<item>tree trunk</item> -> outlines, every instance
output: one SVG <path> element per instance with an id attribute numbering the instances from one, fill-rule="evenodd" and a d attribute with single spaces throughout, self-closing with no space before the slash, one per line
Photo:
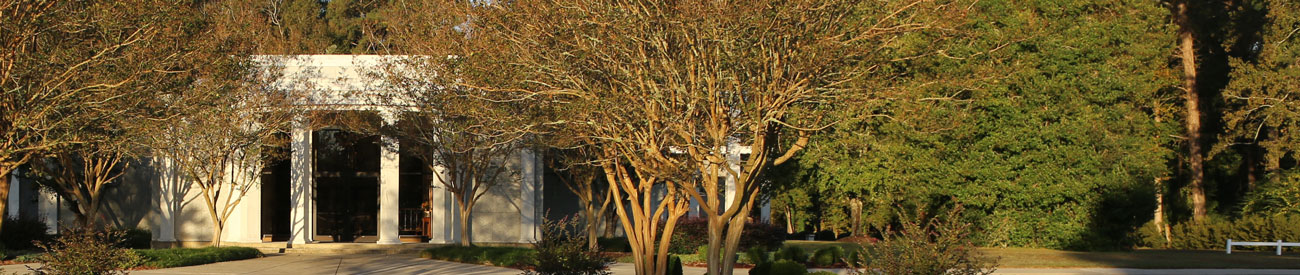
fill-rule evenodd
<path id="1" fill-rule="evenodd" d="M 793 219 L 792 215 L 792 211 L 788 206 L 785 212 L 786 223 L 787 227 L 786 228 L 787 234 L 791 234 L 795 233 L 793 226 L 792 219 Z"/>
<path id="2" fill-rule="evenodd" d="M 11 181 L 10 183 L 12 167 L 0 167 L 0 230 L 3 230 L 3 223 L 7 214 L 8 200 L 10 187 Z"/>
<path id="3" fill-rule="evenodd" d="M 1191 199 L 1193 206 L 1193 217 L 1195 221 L 1203 221 L 1207 215 L 1206 196 L 1204 190 L 1204 180 L 1203 155 L 1201 141 L 1201 121 L 1200 98 L 1197 87 L 1197 68 L 1195 48 L 1194 27 L 1191 21 L 1188 0 L 1184 0 L 1176 2 L 1176 20 L 1180 28 L 1179 36 L 1185 91 L 1185 105 L 1187 110 L 1186 125 L 1186 131 L 1188 147 L 1188 160 L 1190 168 L 1190 177 Z"/>
<path id="4" fill-rule="evenodd" d="M 460 219 L 459 223 L 460 229 L 460 245 L 465 246 L 472 246 L 472 223 L 470 219 L 472 211 L 472 205 L 468 205 L 462 202 L 459 213 Z"/>
<path id="5" fill-rule="evenodd" d="M 213 236 L 210 245 L 213 247 L 220 247 L 222 239 L 223 228 L 224 226 L 223 224 L 218 222 L 214 222 L 213 229 Z"/>
<path id="6" fill-rule="evenodd" d="M 600 226 L 603 222 L 602 221 L 601 213 L 599 213 L 589 205 L 587 210 L 583 211 L 587 219 L 585 227 L 587 235 L 588 249 L 593 252 L 598 252 L 599 250 L 598 238 Z"/>
<path id="7" fill-rule="evenodd" d="M 860 199 L 856 198 L 850 198 L 848 205 L 850 208 L 850 220 L 852 223 L 850 227 L 850 236 L 859 236 L 859 232 L 861 232 L 862 222 L 862 208 L 863 203 Z"/>
<path id="8" fill-rule="evenodd" d="M 720 268 L 720 275 L 732 275 L 734 271 L 734 267 L 737 259 L 735 256 L 739 249 L 739 242 L 745 226 L 745 222 L 748 217 L 747 213 L 752 210 L 754 200 L 749 200 L 748 203 L 744 204 L 739 212 L 731 218 L 727 228 L 725 239 L 724 248 L 721 254 L 727 256 L 722 258 L 722 264 Z"/>
<path id="9" fill-rule="evenodd" d="M 1157 232 L 1164 236 L 1166 244 L 1171 241 L 1169 233 L 1165 226 L 1166 223 L 1164 215 L 1165 210 L 1164 207 L 1164 188 L 1161 183 L 1161 179 L 1157 178 L 1155 181 L 1156 193 L 1155 191 L 1157 207 L 1154 214 L 1154 220 L 1153 222 L 1156 227 Z"/>

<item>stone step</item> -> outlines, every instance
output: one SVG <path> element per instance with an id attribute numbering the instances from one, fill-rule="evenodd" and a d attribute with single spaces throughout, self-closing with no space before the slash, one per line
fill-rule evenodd
<path id="1" fill-rule="evenodd" d="M 395 244 L 353 243 L 322 243 L 294 244 L 291 248 L 284 242 L 269 242 L 267 243 L 248 243 L 230 244 L 234 246 L 250 247 L 257 249 L 263 253 L 270 254 L 417 254 L 426 249 L 445 245 L 443 244 L 413 243 Z"/>

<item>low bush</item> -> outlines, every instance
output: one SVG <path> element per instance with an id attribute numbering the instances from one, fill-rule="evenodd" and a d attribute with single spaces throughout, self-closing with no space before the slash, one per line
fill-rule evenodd
<path id="1" fill-rule="evenodd" d="M 159 249 L 144 249 L 134 250 L 135 253 L 140 255 L 143 260 L 142 266 L 146 266 L 156 268 L 165 268 L 198 265 L 220 262 L 248 259 L 262 257 L 262 253 L 256 249 L 244 247 L 207 247 L 205 248 L 181 248 Z"/>
<path id="2" fill-rule="evenodd" d="M 899 212 L 901 230 L 885 232 L 881 241 L 871 244 L 863 243 L 860 255 L 866 257 L 854 257 L 848 264 L 859 274 L 991 274 L 996 268 L 998 259 L 985 257 L 978 252 L 970 239 L 974 229 L 971 224 L 960 221 L 962 208 L 959 204 L 944 215 L 930 217 L 921 209 L 913 214 Z"/>
<path id="3" fill-rule="evenodd" d="M 1165 241 L 1164 237 L 1150 224 L 1139 231 L 1142 246 L 1158 248 L 1179 249 L 1223 249 L 1227 238 L 1236 241 L 1262 241 L 1266 242 L 1280 240 L 1291 242 L 1300 241 L 1300 216 L 1292 215 L 1284 216 L 1251 216 L 1230 220 L 1219 218 L 1212 218 L 1202 222 L 1188 222 L 1170 226 L 1170 241 Z M 1250 248 L 1245 247 L 1241 249 L 1270 249 L 1268 248 Z"/>
<path id="4" fill-rule="evenodd" d="M 675 227 L 670 246 L 670 253 L 687 254 L 694 253 L 694 249 L 700 246 L 708 244 L 708 222 L 706 218 L 681 218 Z M 739 244 L 739 251 L 744 251 L 754 246 L 760 246 L 770 249 L 780 248 L 786 237 L 784 229 L 772 224 L 757 222 L 746 222 Z"/>
<path id="5" fill-rule="evenodd" d="M 666 275 L 683 275 L 684 270 L 683 267 L 683 262 L 680 257 L 674 255 L 670 255 L 668 259 L 668 268 L 666 271 Z"/>
<path id="6" fill-rule="evenodd" d="M 776 252 L 773 258 L 777 260 L 788 260 L 800 263 L 805 263 L 809 260 L 809 256 L 803 248 L 796 246 L 788 246 L 782 248 Z"/>
<path id="7" fill-rule="evenodd" d="M 490 247 L 468 246 L 457 246 L 446 246 L 427 249 L 421 252 L 421 257 L 425 258 L 458 262 L 476 264 L 485 264 L 497 266 L 512 267 L 522 267 L 528 265 L 536 253 L 534 249 L 515 247 Z"/>
<path id="8" fill-rule="evenodd" d="M 122 238 L 124 232 L 109 230 L 97 230 L 76 229 L 67 231 L 53 241 L 39 243 L 36 245 L 46 252 L 37 258 L 42 265 L 34 271 L 39 274 L 105 274 L 116 273 L 140 265 L 143 261 L 139 255 L 127 249 L 114 247 Z"/>
<path id="9" fill-rule="evenodd" d="M 753 266 L 750 270 L 748 274 L 753 275 L 766 275 L 771 274 L 772 262 L 761 262 L 763 263 L 758 263 Z"/>
<path id="10" fill-rule="evenodd" d="M 812 261 L 816 266 L 829 267 L 841 262 L 844 256 L 844 249 L 838 246 L 832 246 L 817 250 L 812 257 Z"/>
<path id="11" fill-rule="evenodd" d="M 565 218 L 554 221 L 544 221 L 541 227 L 542 239 L 533 245 L 536 252 L 532 263 L 533 269 L 525 273 L 532 274 L 549 275 L 553 274 L 574 275 L 608 275 L 607 267 L 613 259 L 604 255 L 597 251 L 588 251 L 588 237 L 584 232 L 571 232 L 568 228 L 579 228 L 578 219 L 570 218 Z"/>
<path id="12" fill-rule="evenodd" d="M 747 263 L 757 265 L 757 264 L 771 262 L 771 259 L 769 254 L 764 248 L 760 247 L 751 247 L 750 249 L 746 250 L 742 259 Z"/>
<path id="13" fill-rule="evenodd" d="M 30 250 L 36 248 L 35 243 L 44 242 L 48 242 L 51 238 L 47 234 L 48 228 L 45 222 L 39 219 L 29 218 L 22 218 L 18 219 L 6 218 L 4 222 L 3 228 L 0 232 L 0 241 L 6 249 L 13 250 Z"/>
<path id="14" fill-rule="evenodd" d="M 148 249 L 152 247 L 152 232 L 148 230 L 136 228 L 132 228 L 124 230 L 124 236 L 122 241 L 120 242 L 119 247 L 134 249 Z"/>
<path id="15" fill-rule="evenodd" d="M 772 263 L 771 269 L 768 275 L 802 275 L 808 273 L 807 268 L 804 264 L 797 262 L 786 260 L 780 260 Z"/>
<path id="16" fill-rule="evenodd" d="M 610 252 L 631 252 L 631 246 L 626 237 L 605 238 L 601 237 L 603 238 L 598 238 L 597 242 L 601 249 L 601 251 Z"/>

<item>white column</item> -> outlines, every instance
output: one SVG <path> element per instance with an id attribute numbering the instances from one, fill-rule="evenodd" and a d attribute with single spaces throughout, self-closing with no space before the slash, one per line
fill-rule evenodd
<path id="1" fill-rule="evenodd" d="M 15 170 L 10 173 L 8 198 L 7 203 L 7 216 L 14 219 L 18 219 L 20 215 L 21 199 L 21 188 L 22 184 L 19 182 L 18 175 L 19 172 Z"/>
<path id="2" fill-rule="evenodd" d="M 430 199 L 430 238 L 429 243 L 451 243 L 450 229 L 446 227 L 449 224 L 448 211 L 450 207 L 449 201 L 449 195 L 438 178 L 445 175 L 445 168 L 437 164 L 431 172 L 437 174 L 433 176 L 430 185 L 431 198 Z"/>
<path id="3" fill-rule="evenodd" d="M 399 178 L 400 169 L 399 162 L 398 141 L 394 138 L 385 135 L 381 138 L 380 169 L 380 177 L 379 182 L 380 188 L 378 230 L 379 237 L 378 244 L 400 244 L 399 231 Z"/>
<path id="4" fill-rule="evenodd" d="M 292 131 L 291 174 L 290 200 L 291 216 L 290 224 L 291 228 L 289 243 L 294 244 L 300 244 L 314 242 L 314 229 L 312 200 L 313 180 L 312 132 L 306 122 L 301 119 L 295 123 Z"/>
<path id="5" fill-rule="evenodd" d="M 173 160 L 160 157 L 156 159 L 159 180 L 159 189 L 157 200 L 154 205 L 158 208 L 157 223 L 157 227 L 153 230 L 157 235 L 157 241 L 160 242 L 172 243 L 178 241 L 175 237 L 175 215 L 180 206 L 178 198 L 183 197 L 181 186 L 182 180 L 179 173 L 175 167 Z"/>
<path id="6" fill-rule="evenodd" d="M 536 212 L 536 197 L 535 199 L 537 171 L 534 154 L 531 150 L 524 149 L 519 151 L 519 158 L 521 171 L 520 186 L 520 201 L 519 205 L 520 217 L 520 243 L 532 243 L 537 241 L 536 233 L 539 222 Z"/>
<path id="7" fill-rule="evenodd" d="M 700 209 L 700 205 L 699 201 L 695 200 L 694 198 L 690 198 L 688 197 L 689 202 L 688 217 L 701 217 Z"/>
<path id="8" fill-rule="evenodd" d="M 43 188 L 39 190 L 38 199 L 39 203 L 38 208 L 41 217 L 47 225 L 47 233 L 52 234 L 58 234 L 59 218 L 59 196 L 54 192 Z"/>

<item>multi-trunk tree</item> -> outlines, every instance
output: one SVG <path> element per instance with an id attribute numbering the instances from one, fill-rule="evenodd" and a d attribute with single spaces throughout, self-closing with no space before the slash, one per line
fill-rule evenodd
<path id="1" fill-rule="evenodd" d="M 6 207 L 11 170 L 56 147 L 87 142 L 78 136 L 80 130 L 73 126 L 96 119 L 94 114 L 132 106 L 114 106 L 115 99 L 135 95 L 165 93 L 176 84 L 186 82 L 184 76 L 176 72 L 187 57 L 187 44 L 200 29 L 198 24 L 188 24 L 195 13 L 195 6 L 167 1 L 74 1 L 0 0 L 0 213 Z"/>
<path id="2" fill-rule="evenodd" d="M 575 4 L 544 1 L 521 1 L 465 6 L 466 14 L 461 20 L 469 38 L 497 42 L 495 46 L 469 58 L 493 59 L 515 73 L 515 83 L 495 86 L 468 81 L 470 86 L 525 90 L 543 96 L 563 97 L 571 101 L 573 133 L 601 141 L 603 167 L 616 201 L 631 200 L 630 204 L 614 204 L 623 228 L 627 230 L 639 275 L 661 273 L 666 267 L 667 245 L 677 218 L 684 214 L 687 198 L 699 201 L 710 222 L 709 266 L 712 274 L 730 274 L 735 254 L 743 227 L 763 185 L 761 174 L 768 168 L 789 160 L 807 145 L 809 134 L 832 122 L 820 119 L 819 106 L 831 100 L 830 96 L 853 87 L 853 79 L 882 70 L 873 63 L 889 61 L 882 53 L 892 50 L 889 43 L 915 31 L 942 29 L 935 23 L 939 17 L 959 15 L 963 6 L 931 1 L 870 2 L 846 1 L 791 1 L 759 5 L 711 1 L 651 2 L 583 1 Z M 736 190 L 729 199 L 724 187 Z"/>

